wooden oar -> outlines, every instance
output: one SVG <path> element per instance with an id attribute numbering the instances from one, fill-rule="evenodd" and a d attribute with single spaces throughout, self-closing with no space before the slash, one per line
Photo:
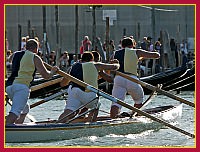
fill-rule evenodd
<path id="1" fill-rule="evenodd" d="M 60 82 L 62 81 L 62 78 L 56 78 L 58 79 L 50 80 L 49 81 L 36 85 L 30 87 L 32 88 L 30 88 L 32 92 L 38 90 L 49 86 Z"/>
<path id="2" fill-rule="evenodd" d="M 144 109 L 145 106 L 151 102 L 152 98 L 156 95 L 157 95 L 157 91 L 155 90 L 154 90 L 147 99 L 142 105 L 142 108 L 141 106 L 140 110 Z M 160 90 L 162 86 L 163 85 L 159 84 L 158 83 L 157 88 L 160 88 Z"/>
<path id="3" fill-rule="evenodd" d="M 98 98 L 96 96 L 94 99 L 90 101 L 85 104 L 82 105 L 75 110 L 68 114 L 64 116 L 59 120 L 58 120 L 54 123 L 59 123 L 63 121 L 64 119 L 75 113 L 78 113 L 79 111 L 80 110 L 87 106 L 88 104 L 92 102 L 96 99 Z M 67 121 L 67 123 L 68 123 L 68 122 Z"/>
<path id="4" fill-rule="evenodd" d="M 156 89 L 155 91 L 152 92 L 146 100 L 146 101 L 142 103 L 142 106 L 138 109 L 143 110 L 146 105 L 150 103 L 152 99 L 157 93 Z M 130 116 L 131 118 L 136 116 L 137 113 L 136 112 L 134 113 Z M 156 86 L 160 88 L 163 86 L 160 84 L 159 84 Z"/>
<path id="5" fill-rule="evenodd" d="M 173 99 L 177 100 L 190 106 L 195 107 L 195 104 L 187 100 L 180 97 L 174 95 L 166 91 L 156 87 L 152 85 L 139 80 L 133 78 L 126 74 L 122 73 L 118 71 L 116 71 L 116 74 L 121 76 L 131 81 L 139 84 L 144 87 L 145 87 L 150 90 L 154 90 L 152 91 L 156 90 L 157 92 L 167 96 Z"/>
<path id="6" fill-rule="evenodd" d="M 48 101 L 53 99 L 66 93 L 67 93 L 67 90 L 69 89 L 66 89 L 62 90 L 59 92 L 45 98 L 37 102 L 30 105 L 30 108 L 33 108 L 44 103 L 48 102 Z"/>
<path id="7" fill-rule="evenodd" d="M 185 131 L 177 127 L 172 125 L 165 121 L 153 116 L 130 105 L 124 102 L 123 101 L 112 96 L 86 83 L 60 70 L 58 70 L 57 73 L 69 80 L 74 81 L 72 82 L 76 83 L 81 86 L 85 87 L 85 88 L 98 94 L 99 95 L 103 96 L 105 98 L 117 103 L 117 104 L 122 105 L 122 106 L 134 111 L 141 115 L 146 116 L 146 117 L 151 119 L 164 125 L 177 131 L 189 136 L 193 138 L 195 138 L 195 135 Z M 44 63 L 47 68 L 50 69 L 52 68 L 52 66 L 46 63 Z"/>

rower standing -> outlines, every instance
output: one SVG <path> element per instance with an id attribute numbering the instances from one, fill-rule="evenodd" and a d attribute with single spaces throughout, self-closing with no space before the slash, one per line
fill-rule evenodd
<path id="1" fill-rule="evenodd" d="M 26 44 L 26 50 L 20 51 L 15 52 L 13 56 L 12 63 L 12 73 L 10 77 L 8 79 L 6 83 L 6 92 L 8 96 L 12 101 L 12 106 L 8 116 L 6 118 L 6 124 L 21 123 L 23 123 L 25 118 L 28 113 L 30 109 L 30 107 L 27 101 L 28 101 L 30 93 L 30 85 L 34 77 L 36 70 L 41 74 L 43 78 L 47 79 L 51 78 L 58 69 L 56 66 L 51 69 L 51 71 L 48 71 L 44 65 L 42 59 L 37 55 L 39 46 L 37 41 L 34 39 L 29 39 Z"/>
<path id="2" fill-rule="evenodd" d="M 122 49 L 119 50 L 115 52 L 115 53 L 111 58 L 119 60 L 120 68 L 117 70 L 123 73 L 128 74 L 132 77 L 136 79 L 138 79 L 137 67 L 139 59 L 144 58 L 142 59 L 153 58 L 159 58 L 160 54 L 159 53 L 155 51 L 151 52 L 140 49 L 133 49 L 134 45 L 133 43 L 133 39 L 127 37 L 122 40 Z M 114 83 L 112 93 L 113 96 L 123 101 L 125 100 L 125 97 L 128 91 L 135 103 L 134 106 L 137 108 L 141 108 L 144 97 L 144 95 L 143 88 L 139 84 L 132 82 L 120 76 L 116 75 L 114 79 Z M 119 113 L 122 106 L 118 104 L 113 102 L 111 106 L 111 108 L 110 112 L 111 118 L 116 118 Z"/>

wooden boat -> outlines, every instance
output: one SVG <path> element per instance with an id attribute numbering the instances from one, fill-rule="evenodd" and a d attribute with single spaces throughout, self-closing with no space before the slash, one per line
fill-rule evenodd
<path id="1" fill-rule="evenodd" d="M 163 72 L 162 72 L 152 75 L 144 77 L 141 77 L 140 80 L 151 84 L 153 85 L 166 83 L 167 82 L 179 77 L 185 73 L 187 69 L 187 67 L 185 66 L 181 67 L 178 67 L 173 69 L 167 70 Z M 155 82 L 156 81 L 158 82 Z"/>
<path id="2" fill-rule="evenodd" d="M 169 91 L 173 90 L 177 90 L 180 89 L 182 91 L 188 91 L 195 90 L 195 67 L 190 68 L 192 69 L 187 69 L 186 72 L 179 77 L 170 81 L 166 82 L 163 88 L 165 90 Z"/>
<path id="3" fill-rule="evenodd" d="M 33 123 L 29 124 L 11 125 L 5 125 L 5 138 L 6 142 L 43 142 L 53 140 L 63 140 L 83 137 L 94 136 L 102 136 L 110 134 L 129 134 L 138 133 L 146 130 L 153 129 L 158 129 L 164 125 L 179 132 L 189 136 L 195 139 L 195 135 L 185 131 L 171 124 L 171 122 L 177 121 L 175 120 L 182 115 L 182 104 L 175 106 L 164 106 L 148 109 L 143 111 L 123 102 L 123 101 L 112 96 L 84 82 L 79 80 L 64 72 L 58 69 L 57 73 L 66 78 L 80 85 L 85 88 L 102 96 L 107 99 L 131 110 L 137 112 L 138 116 L 134 114 L 133 117 L 126 118 L 110 119 L 108 116 L 107 119 L 102 118 L 98 118 L 96 122 L 91 122 L 77 121 L 78 117 L 75 119 L 70 120 L 66 123 L 44 122 Z M 173 99 L 175 99 L 190 106 L 195 107 L 195 104 L 191 102 L 162 90 L 163 89 L 156 88 L 156 91 L 165 95 Z M 140 81 L 120 72 L 116 72 L 116 74 L 124 77 L 131 81 L 141 84 L 143 86 L 145 86 L 151 90 L 155 90 L 155 87 Z M 45 63 L 45 65 L 49 70 L 53 67 Z M 78 110 L 83 107 L 81 106 Z"/>
<path id="4" fill-rule="evenodd" d="M 195 87 L 195 68 L 193 67 L 190 69 L 189 69 L 186 67 L 179 67 L 177 68 L 163 72 L 150 76 L 146 77 L 142 77 L 140 80 L 144 82 L 148 83 L 155 86 L 158 84 L 162 84 L 163 85 L 163 89 L 167 91 L 176 90 L 193 91 Z M 145 94 L 149 94 L 151 92 L 145 88 L 143 88 L 145 93 Z"/>
<path id="5" fill-rule="evenodd" d="M 121 135 L 132 134 L 136 134 L 148 130 L 153 130 L 162 128 L 163 126 L 162 124 L 143 116 L 136 116 L 132 118 L 128 117 L 113 119 L 106 117 L 99 117 L 96 122 L 82 122 L 60 123 L 56 123 L 45 121 L 47 122 L 40 122 L 23 124 L 13 125 L 7 125 L 5 128 L 5 142 L 8 143 L 35 142 L 46 142 L 54 140 L 67 140 L 77 138 L 93 136 L 103 136 L 111 134 Z M 164 106 L 143 110 L 147 113 L 153 116 L 161 119 L 171 123 L 177 121 L 177 118 L 181 117 L 182 111 L 182 104 L 174 106 L 168 105 L 170 106 Z"/>

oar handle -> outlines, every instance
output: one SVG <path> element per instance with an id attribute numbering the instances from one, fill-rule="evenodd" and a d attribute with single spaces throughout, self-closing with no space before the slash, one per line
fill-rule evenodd
<path id="1" fill-rule="evenodd" d="M 125 78 L 133 82 L 137 83 L 146 88 L 150 90 L 156 91 L 154 90 L 158 91 L 157 92 L 167 96 L 173 99 L 177 100 L 190 106 L 195 107 L 195 104 L 187 100 L 180 97 L 174 95 L 166 91 L 152 85 L 139 80 L 131 77 L 129 75 L 122 73 L 118 71 L 116 71 L 116 74 Z"/>

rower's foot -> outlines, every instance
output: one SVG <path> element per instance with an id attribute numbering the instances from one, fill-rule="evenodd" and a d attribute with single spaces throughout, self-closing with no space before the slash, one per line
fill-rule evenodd
<path id="1" fill-rule="evenodd" d="M 140 104 L 134 104 L 134 108 L 135 107 L 139 109 L 141 108 L 143 104 L 142 103 Z"/>
<path id="2" fill-rule="evenodd" d="M 117 118 L 119 113 L 120 113 L 120 108 L 117 106 L 113 105 L 111 108 L 110 112 L 110 116 L 112 119 Z"/>

